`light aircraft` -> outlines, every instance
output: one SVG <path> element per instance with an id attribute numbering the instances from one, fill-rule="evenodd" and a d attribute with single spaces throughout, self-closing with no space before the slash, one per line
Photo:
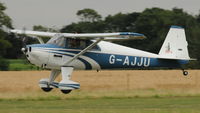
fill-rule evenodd
<path id="1" fill-rule="evenodd" d="M 141 50 L 135 49 L 112 43 L 109 41 L 118 40 L 123 40 L 142 39 L 146 37 L 142 34 L 130 32 L 108 33 L 79 33 L 81 34 L 73 33 L 63 33 L 41 32 L 35 31 L 13 30 L 10 31 L 17 34 L 23 34 L 36 37 L 39 40 L 40 44 L 36 44 L 28 45 L 21 49 L 31 63 L 42 68 L 52 70 L 49 78 L 42 79 L 39 81 L 39 85 L 45 92 L 49 92 L 54 88 L 59 88 L 63 93 L 67 94 L 71 92 L 72 90 L 80 88 L 80 84 L 74 81 L 70 80 L 72 73 L 74 69 L 79 70 L 91 70 L 114 69 L 124 69 L 141 68 L 156 67 L 160 67 L 181 68 L 181 64 L 187 64 L 191 60 L 189 56 L 188 51 L 186 37 L 184 28 L 177 26 L 171 26 L 171 27 L 161 48 L 158 54 L 147 52 Z M 54 81 L 61 72 L 62 79 L 59 83 Z M 39 36 L 48 37 L 52 38 L 46 43 Z M 187 71 L 183 70 L 183 75 L 188 75 Z"/>

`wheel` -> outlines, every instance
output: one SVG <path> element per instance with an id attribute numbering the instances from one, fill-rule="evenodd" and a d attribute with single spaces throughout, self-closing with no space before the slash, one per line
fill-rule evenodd
<path id="1" fill-rule="evenodd" d="M 61 92 L 65 94 L 69 94 L 72 90 L 61 90 Z"/>
<path id="2" fill-rule="evenodd" d="M 50 92 L 53 88 L 41 88 L 42 90 L 46 92 Z"/>
<path id="3" fill-rule="evenodd" d="M 183 71 L 183 75 L 186 76 L 188 75 L 188 71 Z"/>

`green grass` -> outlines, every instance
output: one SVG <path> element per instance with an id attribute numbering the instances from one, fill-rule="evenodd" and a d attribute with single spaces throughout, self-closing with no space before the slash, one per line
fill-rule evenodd
<path id="1" fill-rule="evenodd" d="M 0 112 L 3 113 L 57 113 L 199 113 L 200 109 L 200 97 L 186 97 L 160 98 L 150 97 L 148 98 L 96 98 L 74 99 L 64 99 L 42 100 L 1 100 L 0 103 Z"/>
<path id="2" fill-rule="evenodd" d="M 36 70 L 39 68 L 29 63 L 27 60 L 23 59 L 8 59 L 9 63 L 9 69 L 10 71 L 14 71 L 29 70 Z"/>
<path id="3" fill-rule="evenodd" d="M 0 113 L 59 113 L 199 113 L 200 109 L 200 98 L 199 94 L 192 95 L 188 94 L 183 94 L 171 92 L 165 93 L 162 91 L 149 90 L 141 91 L 143 90 L 125 91 L 86 91 L 76 90 L 67 95 L 63 94 L 57 90 L 53 90 L 52 92 L 46 93 L 40 90 L 36 91 L 31 91 L 11 93 L 12 92 L 4 92 L 0 93 Z"/>

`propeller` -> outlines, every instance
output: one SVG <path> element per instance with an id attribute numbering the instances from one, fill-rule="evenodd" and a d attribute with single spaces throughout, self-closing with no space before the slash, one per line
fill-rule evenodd
<path id="1" fill-rule="evenodd" d="M 24 26 L 23 30 L 23 34 L 21 35 L 22 43 L 22 49 L 21 50 L 25 55 L 28 50 L 28 48 L 26 47 L 28 39 L 29 38 L 25 35 L 26 29 Z"/>

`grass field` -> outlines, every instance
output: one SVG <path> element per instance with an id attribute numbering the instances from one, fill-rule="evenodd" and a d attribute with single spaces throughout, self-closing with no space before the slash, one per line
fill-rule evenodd
<path id="1" fill-rule="evenodd" d="M 73 74 L 72 80 L 79 82 L 81 85 L 81 89 L 74 91 L 68 95 L 65 95 L 60 92 L 58 88 L 49 93 L 42 92 L 38 86 L 38 82 L 41 78 L 45 78 L 49 76 L 50 72 L 48 71 L 4 71 L 0 72 L 0 113 L 27 113 L 25 112 L 34 113 L 56 113 L 54 112 L 62 113 L 66 112 L 71 113 L 140 113 L 199 113 L 200 109 L 200 70 L 189 70 L 190 75 L 186 77 L 182 76 L 182 72 L 179 70 L 162 70 L 144 71 L 140 70 L 134 71 L 129 70 L 127 71 L 117 70 L 115 71 L 101 71 L 97 73 L 96 71 L 74 71 Z M 61 80 L 60 76 L 57 81 Z"/>
<path id="2" fill-rule="evenodd" d="M 38 67 L 37 67 L 33 65 L 32 65 L 29 63 L 28 62 L 26 59 L 8 59 L 9 65 L 9 69 L 10 71 L 14 71 L 29 70 L 38 70 Z"/>
<path id="3" fill-rule="evenodd" d="M 57 100 L 59 99 L 51 100 L 14 100 L 0 101 L 0 112 L 3 113 L 199 113 L 200 109 L 200 97 L 192 97 L 188 98 L 184 97 L 178 98 L 99 98 L 73 99 Z"/>

